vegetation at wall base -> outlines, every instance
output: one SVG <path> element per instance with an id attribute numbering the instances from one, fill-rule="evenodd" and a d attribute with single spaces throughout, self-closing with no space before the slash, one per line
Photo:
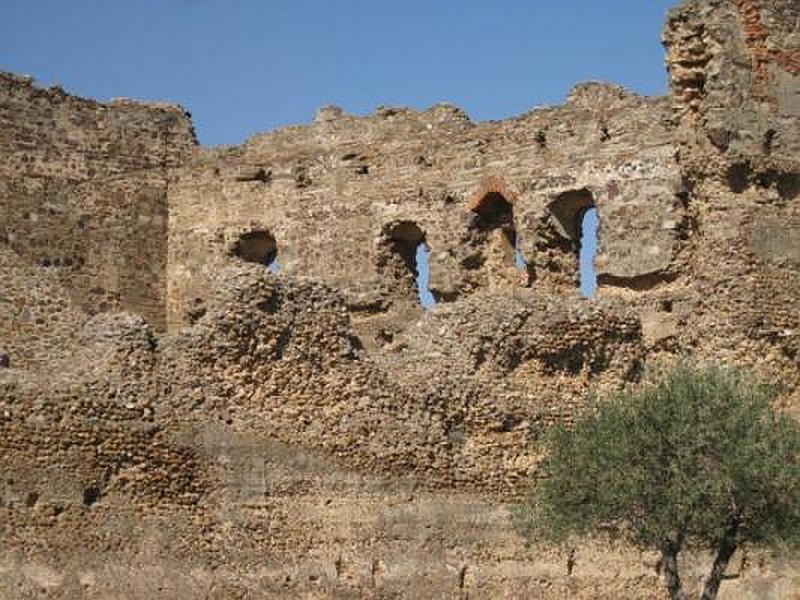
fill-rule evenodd
<path id="1" fill-rule="evenodd" d="M 639 547 L 660 551 L 660 570 L 672 599 L 687 598 L 680 574 L 678 555 L 687 548 L 709 549 L 716 555 L 700 596 L 703 600 L 716 598 L 731 556 L 744 542 L 781 551 L 800 545 L 800 425 L 791 417 L 772 410 L 772 403 L 779 394 L 777 386 L 764 384 L 745 372 L 721 367 L 696 367 L 682 364 L 639 386 L 598 402 L 595 409 L 570 427 L 556 427 L 549 440 L 549 452 L 541 464 L 536 483 L 515 514 L 519 531 L 532 541 L 567 542 L 578 537 L 611 531 Z"/>

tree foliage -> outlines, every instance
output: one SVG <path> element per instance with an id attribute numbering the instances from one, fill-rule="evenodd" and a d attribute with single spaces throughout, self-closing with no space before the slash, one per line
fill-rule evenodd
<path id="1" fill-rule="evenodd" d="M 673 598 L 685 598 L 678 570 L 678 552 L 690 546 L 709 548 L 717 554 L 701 598 L 715 598 L 730 556 L 744 541 L 774 548 L 800 545 L 800 428 L 795 420 L 770 409 L 778 389 L 760 383 L 744 373 L 722 368 L 693 368 L 683 364 L 653 381 L 598 403 L 596 409 L 570 427 L 556 427 L 549 441 L 549 453 L 541 464 L 538 481 L 516 515 L 521 532 L 533 540 L 563 541 L 572 536 L 612 530 L 637 546 L 659 550 L 667 588 Z"/>

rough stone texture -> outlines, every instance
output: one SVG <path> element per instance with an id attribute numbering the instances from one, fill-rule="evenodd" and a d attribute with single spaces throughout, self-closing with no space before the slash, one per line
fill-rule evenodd
<path id="1" fill-rule="evenodd" d="M 423 241 L 430 250 L 430 289 L 438 300 L 449 303 L 484 288 L 528 287 L 537 292 L 574 291 L 578 278 L 577 255 L 579 223 L 585 209 L 597 205 L 602 216 L 598 270 L 608 285 L 637 286 L 642 281 L 677 276 L 685 210 L 678 196 L 682 182 L 670 140 L 668 103 L 663 99 L 643 99 L 611 85 L 587 84 L 576 87 L 564 107 L 538 109 L 513 120 L 473 124 L 463 112 L 450 105 L 440 105 L 419 113 L 403 108 L 383 108 L 368 117 L 353 117 L 340 113 L 307 126 L 293 127 L 254 137 L 242 146 L 226 150 L 200 150 L 187 166 L 177 171 L 170 192 L 169 320 L 172 327 L 186 322 L 205 299 L 219 266 L 237 258 L 234 248 L 240 235 L 261 231 L 274 236 L 280 273 L 313 277 L 340 289 L 367 346 L 395 332 L 420 314 L 414 286 L 414 249 Z M 515 245 L 527 260 L 527 269 L 515 268 Z M 570 202 L 570 194 L 580 196 L 584 203 Z"/>
<path id="2" fill-rule="evenodd" d="M 8 366 L 46 367 L 62 355 L 64 348 L 88 318 L 86 314 L 72 305 L 69 293 L 62 287 L 60 279 L 52 269 L 45 269 L 27 262 L 19 255 L 5 246 L 0 246 L 0 272 L 2 276 L 2 293 L 0 297 L 0 350 L 7 358 Z"/>
<path id="3" fill-rule="evenodd" d="M 682 4 L 671 12 L 663 36 L 673 92 L 673 105 L 678 124 L 676 134 L 683 170 L 693 177 L 726 182 L 735 193 L 751 185 L 763 187 L 770 196 L 790 200 L 797 196 L 800 147 L 798 84 L 800 77 L 800 42 L 797 31 L 800 8 L 796 2 L 757 0 L 708 0 Z"/>
<path id="4" fill-rule="evenodd" d="M 797 67 L 800 45 L 797 30 L 800 8 L 796 2 L 755 0 L 717 1 L 686 2 L 670 13 L 664 35 L 676 122 L 674 137 L 691 202 L 695 233 L 691 248 L 693 307 L 687 324 L 703 338 L 693 344 L 701 354 L 766 368 L 777 366 L 794 389 L 792 408 L 798 409 L 796 384 L 800 331 L 798 327 L 798 302 L 800 283 L 797 255 L 800 242 L 800 209 L 797 201 L 800 188 L 800 71 Z"/>
<path id="5" fill-rule="evenodd" d="M 198 149 L 186 114 L 177 107 L 122 101 L 102 104 L 35 87 L 28 79 L 4 73 L 0 78 L 0 461 L 0 598 L 110 598 L 387 597 L 430 598 L 661 598 L 655 557 L 604 539 L 580 541 L 570 570 L 567 550 L 525 545 L 510 526 L 509 507 L 536 475 L 541 436 L 554 421 L 569 421 L 586 408 L 589 396 L 636 382 L 648 364 L 681 356 L 743 364 L 786 385 L 782 406 L 800 413 L 800 215 L 798 207 L 798 6 L 793 0 L 690 0 L 671 11 L 663 34 L 673 93 L 667 98 L 642 98 L 605 83 L 577 85 L 563 107 L 541 108 L 501 123 L 474 123 L 453 105 L 439 105 L 422 112 L 383 107 L 368 117 L 354 117 L 333 106 L 320 109 L 312 124 L 259 135 L 234 148 Z M 745 550 L 734 559 L 721 598 L 799 598 L 800 563 Z M 589 206 L 599 211 L 598 297 L 582 300 L 576 290 L 580 217 Z M 428 312 L 417 303 L 415 252 L 421 243 L 430 249 L 430 287 L 439 304 Z M 688 585 L 697 585 L 710 557 L 692 554 L 684 566 Z"/>
<path id="6" fill-rule="evenodd" d="M 143 104 L 121 99 L 103 104 L 70 96 L 59 88 L 40 89 L 27 78 L 0 72 L 0 248 L 9 248 L 27 262 L 47 269 L 59 280 L 76 306 L 88 314 L 121 309 L 142 313 L 159 330 L 165 327 L 167 230 L 168 169 L 183 162 L 196 144 L 191 124 L 183 109 L 165 104 Z M 0 334 L 20 326 L 18 316 L 9 323 L 0 323 Z M 0 274 L 4 281 L 15 276 L 4 270 Z M 24 352 L 16 360 L 26 361 Z"/>
<path id="7" fill-rule="evenodd" d="M 227 270 L 206 314 L 194 325 L 164 343 L 164 379 L 170 381 L 171 401 L 159 403 L 163 421 L 206 419 L 212 414 L 252 432 L 257 431 L 284 442 L 318 448 L 359 470 L 396 476 L 412 475 L 427 488 L 472 489 L 504 498 L 519 492 L 533 472 L 537 438 L 552 420 L 567 418 L 582 404 L 588 385 L 617 384 L 637 377 L 643 354 L 639 324 L 634 316 L 605 314 L 600 306 L 568 309 L 559 298 L 541 300 L 527 294 L 516 297 L 507 293 L 472 298 L 424 316 L 392 344 L 385 355 L 370 359 L 351 330 L 345 303 L 330 290 L 313 282 L 274 277 L 255 264 Z M 568 378 L 563 387 L 551 385 L 553 378 Z M 513 452 L 513 464 L 503 464 Z"/>

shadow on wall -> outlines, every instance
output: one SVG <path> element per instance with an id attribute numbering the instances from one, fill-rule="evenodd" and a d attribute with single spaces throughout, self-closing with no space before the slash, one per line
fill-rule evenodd
<path id="1" fill-rule="evenodd" d="M 256 230 L 240 235 L 233 249 L 233 254 L 248 262 L 265 265 L 271 273 L 277 274 L 280 269 L 277 259 L 278 254 L 277 243 L 274 236 L 267 230 Z"/>
<path id="2" fill-rule="evenodd" d="M 474 226 L 484 239 L 485 251 L 483 259 L 490 268 L 502 268 L 514 265 L 517 259 L 517 234 L 514 225 L 513 208 L 510 202 L 501 194 L 497 192 L 489 192 L 481 198 L 473 210 L 476 215 Z"/>

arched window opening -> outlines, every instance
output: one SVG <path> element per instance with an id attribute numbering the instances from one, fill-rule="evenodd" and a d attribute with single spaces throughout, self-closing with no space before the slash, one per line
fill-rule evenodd
<path id="1" fill-rule="evenodd" d="M 582 295 L 587 298 L 591 298 L 595 296 L 597 288 L 597 279 L 594 265 L 597 249 L 597 232 L 599 221 L 596 208 L 593 207 L 586 210 L 583 214 L 581 221 L 581 234 L 579 242 L 579 267 L 580 289 Z"/>
<path id="2" fill-rule="evenodd" d="M 498 227 L 506 227 L 510 225 L 513 227 L 513 209 L 510 203 L 499 192 L 489 192 L 480 200 L 474 210 L 480 220 L 480 225 L 486 229 L 490 229 Z"/>
<path id="3" fill-rule="evenodd" d="M 596 294 L 597 280 L 594 268 L 594 264 L 597 248 L 597 234 L 599 219 L 592 193 L 586 188 L 569 191 L 561 194 L 548 206 L 558 239 L 562 240 L 560 245 L 563 251 L 569 254 L 565 257 L 564 268 L 568 268 L 572 271 L 575 283 L 584 297 L 591 298 Z"/>
<path id="4" fill-rule="evenodd" d="M 265 265 L 273 273 L 277 273 L 279 269 L 277 258 L 277 244 L 275 238 L 269 231 L 263 230 L 257 230 L 241 234 L 233 247 L 233 254 L 248 262 Z"/>
<path id="5" fill-rule="evenodd" d="M 487 243 L 487 254 L 485 259 L 491 266 L 501 268 L 514 266 L 521 257 L 517 247 L 517 238 L 513 216 L 513 208 L 503 195 L 497 192 L 488 192 L 472 210 L 477 215 L 474 224 L 479 232 L 484 236 Z"/>
<path id="6" fill-rule="evenodd" d="M 436 303 L 429 286 L 430 273 L 429 262 L 429 250 L 424 233 L 417 224 L 411 221 L 398 221 L 384 228 L 382 245 L 383 249 L 379 256 L 379 265 L 384 273 L 390 277 L 394 285 L 399 286 L 401 294 L 410 297 L 415 297 L 424 308 L 429 309 Z"/>

